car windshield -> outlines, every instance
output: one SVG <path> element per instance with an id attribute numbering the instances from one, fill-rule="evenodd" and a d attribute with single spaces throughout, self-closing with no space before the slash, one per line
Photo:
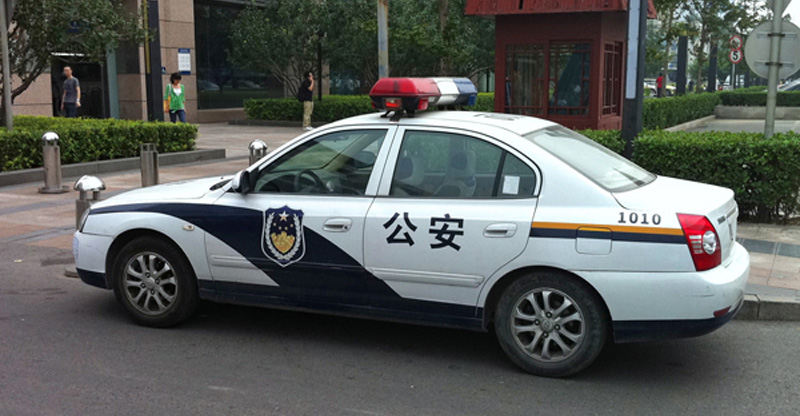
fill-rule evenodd
<path id="1" fill-rule="evenodd" d="M 571 130 L 558 126 L 554 126 L 527 134 L 524 137 L 546 150 L 585 176 L 610 192 L 621 192 L 637 188 L 653 181 L 655 176 L 642 168 L 593 141 Z"/>

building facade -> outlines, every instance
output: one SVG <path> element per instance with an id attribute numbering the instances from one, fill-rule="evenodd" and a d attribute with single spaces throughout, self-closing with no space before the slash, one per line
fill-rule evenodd
<path id="1" fill-rule="evenodd" d="M 287 92 L 277 80 L 265 72 L 256 72 L 239 68 L 227 57 L 231 47 L 229 35 L 238 14 L 251 1 L 243 0 L 120 0 L 126 9 L 133 12 L 141 9 L 143 2 L 149 5 L 146 18 L 155 36 L 147 45 L 122 45 L 102 63 L 83 62 L 81 56 L 61 53 L 54 50 L 51 70 L 38 78 L 29 89 L 15 99 L 14 114 L 53 116 L 60 114 L 60 98 L 63 82 L 63 67 L 69 65 L 81 83 L 82 97 L 79 115 L 85 117 L 148 120 L 164 118 L 161 101 L 171 73 L 181 72 L 186 92 L 187 121 L 192 123 L 222 121 L 244 117 L 243 101 L 252 98 L 274 98 L 287 96 Z M 321 86 L 324 94 L 328 92 L 327 81 L 322 81 Z"/>
<path id="2" fill-rule="evenodd" d="M 522 114 L 545 118 L 575 129 L 620 129 L 622 124 L 622 104 L 624 85 L 627 29 L 628 23 L 627 0 L 586 0 L 570 2 L 561 2 L 554 0 L 467 0 L 466 11 L 467 15 L 490 16 L 495 17 L 495 111 L 516 114 Z M 650 1 L 648 15 L 655 18 L 655 11 Z"/>

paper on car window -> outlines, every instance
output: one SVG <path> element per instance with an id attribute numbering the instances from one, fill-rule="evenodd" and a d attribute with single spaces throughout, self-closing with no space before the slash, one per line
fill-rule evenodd
<path id="1" fill-rule="evenodd" d="M 515 195 L 519 193 L 520 177 L 516 176 L 505 175 L 503 179 L 503 183 L 502 194 L 511 194 Z"/>

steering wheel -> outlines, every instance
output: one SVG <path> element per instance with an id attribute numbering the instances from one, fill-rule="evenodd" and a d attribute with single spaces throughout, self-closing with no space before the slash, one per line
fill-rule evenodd
<path id="1" fill-rule="evenodd" d="M 313 183 L 315 189 L 320 190 L 324 190 L 325 186 L 319 176 L 310 169 L 305 169 L 297 174 L 294 179 L 294 189 L 297 193 L 301 188 L 301 180 L 304 175 L 312 179 Z"/>

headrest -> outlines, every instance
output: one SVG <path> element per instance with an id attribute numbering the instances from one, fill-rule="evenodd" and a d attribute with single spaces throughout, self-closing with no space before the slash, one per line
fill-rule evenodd
<path id="1" fill-rule="evenodd" d="M 474 177 L 475 172 L 476 156 L 473 150 L 458 150 L 451 153 L 450 161 L 447 173 L 448 178 L 457 178 L 461 179 Z"/>

